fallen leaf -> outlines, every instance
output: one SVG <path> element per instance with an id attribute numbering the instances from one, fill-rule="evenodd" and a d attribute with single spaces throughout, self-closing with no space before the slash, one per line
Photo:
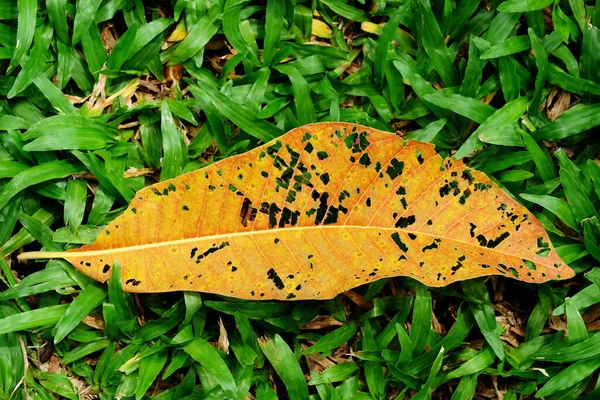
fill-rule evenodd
<path id="1" fill-rule="evenodd" d="M 105 328 L 105 322 L 103 318 L 100 314 L 96 313 L 94 313 L 84 317 L 81 322 L 93 328 L 100 330 L 104 330 Z"/>
<path id="2" fill-rule="evenodd" d="M 318 330 L 335 326 L 343 326 L 343 323 L 328 315 L 319 315 L 310 321 L 302 326 L 300 329 L 303 330 Z"/>
<path id="3" fill-rule="evenodd" d="M 569 92 L 564 91 L 560 91 L 556 100 L 552 106 L 550 106 L 550 101 L 548 101 L 548 109 L 547 114 L 550 120 L 553 121 L 560 117 L 563 113 L 569 109 L 571 101 L 571 96 Z"/>
<path id="4" fill-rule="evenodd" d="M 219 336 L 217 344 L 217 348 L 223 352 L 227 354 L 229 354 L 229 345 L 228 334 L 226 329 L 220 317 L 218 322 L 219 326 Z"/>
<path id="5" fill-rule="evenodd" d="M 328 299 L 357 286 L 390 276 L 409 276 L 429 286 L 443 286 L 453 282 L 488 275 L 502 275 L 532 283 L 572 277 L 574 272 L 559 259 L 542 226 L 529 211 L 504 192 L 484 174 L 450 158 L 442 158 L 430 144 L 403 140 L 396 135 L 349 123 L 320 123 L 301 127 L 249 152 L 225 159 L 199 170 L 149 186 L 138 192 L 126 211 L 103 229 L 94 243 L 62 253 L 23 253 L 20 258 L 64 258 L 90 277 L 103 282 L 109 279 L 114 260 L 120 261 L 125 290 L 133 292 L 157 292 L 193 290 L 249 299 Z"/>

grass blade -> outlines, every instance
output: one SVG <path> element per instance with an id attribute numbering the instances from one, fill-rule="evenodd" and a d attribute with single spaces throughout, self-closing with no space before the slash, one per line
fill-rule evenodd
<path id="1" fill-rule="evenodd" d="M 572 303 L 570 298 L 566 298 L 565 301 L 568 329 L 568 334 L 569 344 L 572 345 L 582 342 L 588 339 L 588 334 L 586 326 L 584 321 L 581 315 L 576 307 Z"/>
<path id="2" fill-rule="evenodd" d="M 420 355 L 422 353 L 429 342 L 429 333 L 431 328 L 432 316 L 432 303 L 431 294 L 424 285 L 419 285 L 418 284 L 414 303 L 412 325 L 410 333 L 410 338 L 413 348 L 413 357 Z"/>
<path id="3" fill-rule="evenodd" d="M 68 304 L 64 304 L 33 310 L 11 315 L 0 319 L 0 334 L 3 334 L 20 331 L 49 325 L 53 325 L 58 322 L 69 306 Z"/>
<path id="4" fill-rule="evenodd" d="M 377 41 L 377 47 L 375 53 L 374 70 L 376 82 L 383 83 L 384 76 L 386 75 L 386 69 L 388 65 L 388 59 L 387 61 L 389 43 L 390 45 L 398 27 L 408 12 L 410 8 L 408 5 L 404 5 L 396 9 L 382 30 Z"/>
<path id="5" fill-rule="evenodd" d="M 81 321 L 86 316 L 92 312 L 106 297 L 106 289 L 101 285 L 95 282 L 88 285 L 69 305 L 69 307 L 61 317 L 53 331 L 54 337 L 54 343 L 58 343 L 64 339 Z"/>
<path id="6" fill-rule="evenodd" d="M 207 342 L 199 338 L 194 340 L 183 348 L 195 361 L 199 363 L 212 373 L 227 396 L 231 398 L 237 398 L 237 387 L 233 375 L 215 348 Z"/>
<path id="7" fill-rule="evenodd" d="M 81 225 L 84 215 L 86 203 L 87 187 L 87 182 L 82 179 L 69 179 L 67 183 L 67 196 L 65 201 L 64 214 L 64 220 L 65 224 L 72 232 L 76 232 Z"/>
<path id="8" fill-rule="evenodd" d="M 162 165 L 161 180 L 173 178 L 179 175 L 183 172 L 183 168 L 187 162 L 187 154 L 183 138 L 183 134 L 176 128 L 174 120 L 169 108 L 168 102 L 163 101 L 161 105 L 161 126 L 164 156 Z"/>
<path id="9" fill-rule="evenodd" d="M 241 128 L 262 141 L 267 142 L 283 133 L 279 128 L 263 120 L 257 119 L 256 115 L 242 105 L 235 102 L 231 99 L 227 97 L 213 87 L 209 85 L 198 86 L 192 85 L 189 90 L 197 97 L 204 96 L 208 97 L 222 114 Z"/>
<path id="10" fill-rule="evenodd" d="M 296 68 L 288 64 L 289 65 L 282 65 L 275 68 L 282 73 L 287 75 L 292 85 L 292 93 L 294 98 L 294 102 L 299 123 L 303 125 L 311 123 L 316 121 L 316 117 L 313 103 L 310 94 L 310 90 L 308 83 Z"/>
<path id="11" fill-rule="evenodd" d="M 275 335 L 274 339 L 267 338 L 259 341 L 259 345 L 262 351 L 286 386 L 287 391 L 290 399 L 294 400 L 298 399 L 305 400 L 309 398 L 308 388 L 302 371 L 290 348 L 286 343 L 279 335 Z"/>
<path id="12" fill-rule="evenodd" d="M 8 98 L 12 98 L 18 95 L 30 85 L 36 77 L 42 73 L 44 69 L 49 46 L 52 36 L 52 30 L 48 27 L 43 27 L 36 36 L 35 43 L 30 53 L 29 58 L 23 63 L 22 68 L 17 77 L 7 96 Z"/>
<path id="13" fill-rule="evenodd" d="M 356 326 L 352 324 L 347 324 L 324 335 L 313 345 L 304 350 L 303 354 L 307 355 L 315 353 L 324 353 L 323 356 L 330 354 L 332 350 L 343 345 L 343 344 L 347 342 L 356 334 L 357 330 Z"/>
<path id="14" fill-rule="evenodd" d="M 475 279 L 462 282 L 463 291 L 470 302 L 470 309 L 482 333 L 498 358 L 504 360 L 504 348 L 500 338 L 500 330 L 496 320 L 494 310 L 490 300 L 488 292 L 484 283 L 480 280 Z"/>
<path id="15" fill-rule="evenodd" d="M 70 40 L 68 32 L 66 1 L 67 0 L 46 0 L 46 5 L 50 22 L 54 29 L 58 38 L 65 44 L 69 44 Z"/>
<path id="16" fill-rule="evenodd" d="M 441 91 L 435 92 L 437 93 L 425 95 L 423 99 L 441 108 L 447 109 L 453 112 L 466 117 L 480 124 L 482 124 L 496 112 L 494 108 L 475 99 L 458 94 L 451 94 Z"/>
<path id="17" fill-rule="evenodd" d="M 168 358 L 168 353 L 166 350 L 162 350 L 147 357 L 143 358 L 140 364 L 135 395 L 136 400 L 138 400 L 142 398 L 146 392 L 154 382 L 165 365 Z"/>
<path id="18" fill-rule="evenodd" d="M 558 374 L 550 379 L 536 394 L 536 398 L 539 398 L 550 395 L 558 391 L 564 390 L 574 385 L 593 374 L 600 366 L 600 358 L 593 358 L 591 359 L 579 361 L 571 365 L 563 370 Z"/>
<path id="19" fill-rule="evenodd" d="M 479 133 L 486 130 L 494 127 L 496 128 L 513 124 L 524 114 L 527 108 L 527 102 L 526 98 L 522 97 L 505 104 L 502 108 L 498 110 L 475 130 L 459 149 L 454 156 L 457 159 L 464 157 L 481 147 L 483 144 L 478 137 Z"/>
<path id="20" fill-rule="evenodd" d="M 55 161 L 32 167 L 19 173 L 5 185 L 0 196 L 0 209 L 6 205 L 10 199 L 23 190 L 31 186 L 54 179 L 63 178 L 71 174 L 81 171 L 81 167 L 67 160 Z"/>
<path id="21" fill-rule="evenodd" d="M 530 48 L 530 39 L 526 36 L 517 36 L 499 43 L 484 52 L 480 57 L 482 59 L 490 59 L 497 58 L 510 55 L 524 51 Z"/>
<path id="22" fill-rule="evenodd" d="M 527 12 L 542 9 L 547 7 L 554 2 L 551 0 L 529 0 L 525 1 L 521 0 L 508 0 L 501 3 L 497 8 L 498 11 L 504 13 L 510 13 Z"/>
<path id="23" fill-rule="evenodd" d="M 75 108 L 68 100 L 64 95 L 46 76 L 42 75 L 37 75 L 33 80 L 33 82 L 44 96 L 45 96 L 53 107 L 60 112 L 66 115 L 77 115 L 77 112 Z"/>
<path id="24" fill-rule="evenodd" d="M 33 41 L 35 32 L 36 22 L 37 0 L 18 0 L 18 13 L 16 45 L 10 63 L 8 70 L 9 73 L 22 62 Z"/>
<path id="25" fill-rule="evenodd" d="M 194 25 L 185 39 L 176 47 L 171 56 L 169 62 L 172 65 L 185 61 L 194 56 L 203 49 L 208 42 L 217 32 L 221 23 L 221 11 L 219 5 L 213 5 L 203 17 Z"/>
<path id="26" fill-rule="evenodd" d="M 268 0 L 266 9 L 265 36 L 263 46 L 263 65 L 267 66 L 271 65 L 272 60 L 276 50 L 276 43 L 280 40 L 284 17 L 284 2 L 281 0 Z"/>
<path id="27" fill-rule="evenodd" d="M 363 11 L 356 8 L 350 5 L 345 2 L 338 0 L 322 0 L 320 1 L 335 13 L 345 18 L 358 22 L 363 22 L 368 20 L 367 15 Z"/>
<path id="28" fill-rule="evenodd" d="M 413 11 L 416 13 L 418 38 L 422 43 L 423 48 L 430 58 L 436 70 L 442 79 L 446 86 L 454 86 L 458 84 L 458 75 L 454 66 L 452 57 L 445 43 L 439 26 L 431 8 L 429 0 L 418 0 L 413 2 Z"/>
<path id="29" fill-rule="evenodd" d="M 539 205 L 546 209 L 555 215 L 570 227 L 577 230 L 577 224 L 567 203 L 564 201 L 555 197 L 544 195 L 534 195 L 522 193 L 519 195 L 524 199 Z"/>
<path id="30" fill-rule="evenodd" d="M 584 105 L 579 107 L 575 107 L 569 110 L 553 122 L 532 133 L 532 137 L 536 140 L 543 140 L 550 141 L 563 139 L 577 134 L 583 132 L 600 125 L 600 104 L 594 104 L 590 105 Z"/>
<path id="31" fill-rule="evenodd" d="M 74 20 L 72 40 L 72 45 L 76 45 L 87 32 L 94 21 L 95 16 L 101 1 L 99 0 L 81 0 L 76 3 L 76 11 Z"/>
<path id="32" fill-rule="evenodd" d="M 134 52 L 133 44 L 134 44 L 138 30 L 138 24 L 134 24 L 128 27 L 124 34 L 118 40 L 108 58 L 107 65 L 108 69 L 119 69 L 130 57 Z"/>

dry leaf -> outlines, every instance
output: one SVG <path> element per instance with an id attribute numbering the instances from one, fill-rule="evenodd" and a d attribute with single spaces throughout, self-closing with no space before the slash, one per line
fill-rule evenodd
<path id="1" fill-rule="evenodd" d="M 440 157 L 430 144 L 403 140 L 396 135 L 346 123 L 319 123 L 298 128 L 275 140 L 246 153 L 220 161 L 202 169 L 145 188 L 139 191 L 127 210 L 104 229 L 94 243 L 63 253 L 22 253 L 21 258 L 65 258 L 87 275 L 99 281 L 108 280 L 115 259 L 120 262 L 125 290 L 135 292 L 156 292 L 193 290 L 249 299 L 327 299 L 356 286 L 391 276 L 409 276 L 431 286 L 442 286 L 457 281 L 488 275 L 502 275 L 533 283 L 572 277 L 573 273 L 556 254 L 544 229 L 531 213 L 499 188 L 484 174 L 466 167 L 461 161 Z"/>
<path id="2" fill-rule="evenodd" d="M 228 333 L 220 317 L 218 322 L 219 326 L 219 336 L 217 344 L 217 348 L 223 352 L 227 354 L 229 354 L 229 346 Z"/>
<path id="3" fill-rule="evenodd" d="M 343 323 L 328 315 L 318 315 L 310 321 L 302 326 L 300 329 L 303 330 L 318 330 L 335 326 L 343 326 Z"/>

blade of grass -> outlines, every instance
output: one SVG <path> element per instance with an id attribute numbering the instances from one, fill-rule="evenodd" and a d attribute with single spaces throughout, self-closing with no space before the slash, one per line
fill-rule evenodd
<path id="1" fill-rule="evenodd" d="M 279 128 L 263 120 L 258 120 L 255 114 L 242 105 L 237 103 L 211 86 L 207 85 L 199 86 L 191 85 L 190 90 L 195 97 L 205 96 L 209 98 L 221 113 L 242 129 L 259 139 L 267 142 L 284 133 Z"/>
<path id="2" fill-rule="evenodd" d="M 539 300 L 529 316 L 526 327 L 526 335 L 525 337 L 526 341 L 530 341 L 535 338 L 540 336 L 550 314 L 551 307 L 552 305 L 550 299 L 543 291 L 538 291 Z"/>
<path id="3" fill-rule="evenodd" d="M 54 343 L 58 343 L 64 339 L 68 334 L 72 332 L 81 321 L 85 317 L 94 309 L 103 302 L 107 295 L 106 290 L 102 285 L 94 282 L 94 283 L 88 285 L 69 305 L 69 307 L 57 323 L 53 331 L 54 339 Z"/>
<path id="4" fill-rule="evenodd" d="M 470 303 L 469 307 L 479 327 L 487 342 L 491 347 L 496 355 L 500 360 L 504 360 L 504 348 L 500 336 L 500 330 L 496 320 L 494 310 L 490 300 L 486 286 L 482 281 L 474 279 L 462 282 L 462 288 Z"/>
<path id="5" fill-rule="evenodd" d="M 451 94 L 443 91 L 439 91 L 435 93 L 423 96 L 423 99 L 437 106 L 451 111 L 458 114 L 466 117 L 480 124 L 482 124 L 496 112 L 494 108 L 475 99 L 458 94 Z"/>
<path id="6" fill-rule="evenodd" d="M 36 22 L 37 0 L 18 0 L 18 14 L 16 44 L 7 73 L 12 72 L 23 60 L 33 41 L 35 32 Z"/>
<path id="7" fill-rule="evenodd" d="M 282 65 L 275 68 L 280 72 L 287 75 L 292 85 L 292 92 L 298 120 L 302 125 L 308 124 L 316 121 L 316 117 L 313 103 L 310 94 L 310 88 L 308 83 L 296 68 L 288 64 L 286 65 Z"/>
<path id="8" fill-rule="evenodd" d="M 119 39 L 112 50 L 107 62 L 107 67 L 114 70 L 119 69 L 130 57 L 134 52 L 133 44 L 134 44 L 138 30 L 138 25 L 136 24 L 131 25 Z"/>
<path id="9" fill-rule="evenodd" d="M 547 7 L 554 2 L 551 0 L 525 0 L 527 1 L 519 0 L 508 0 L 501 3 L 497 8 L 498 11 L 504 13 L 508 13 L 527 12 L 542 9 Z"/>
<path id="10" fill-rule="evenodd" d="M 544 182 L 551 181 L 557 177 L 556 168 L 548 152 L 545 148 L 540 147 L 532 137 L 524 131 L 521 131 L 524 145 L 530 154 Z"/>
<path id="11" fill-rule="evenodd" d="M 242 9 L 242 3 L 240 3 L 236 0 L 226 0 L 224 7 L 223 19 L 222 23 L 223 27 L 223 31 L 228 41 L 239 54 L 244 54 L 245 56 L 244 61 L 246 61 L 254 67 L 260 66 L 259 56 L 254 42 L 254 47 L 245 39 L 242 26 L 247 25 L 247 21 L 243 21 L 240 16 Z"/>
<path id="12" fill-rule="evenodd" d="M 503 94 L 506 101 L 509 102 L 513 101 L 518 98 L 521 92 L 519 77 L 516 68 L 518 63 L 511 57 L 506 56 L 499 58 L 498 63 L 499 76 Z"/>
<path id="13" fill-rule="evenodd" d="M 553 141 L 567 138 L 600 125 L 600 104 L 591 104 L 572 108 L 559 117 L 553 122 L 539 129 L 531 134 L 536 141 L 540 140 Z"/>
<path id="14" fill-rule="evenodd" d="M 64 207 L 64 220 L 65 224 L 72 232 L 76 232 L 81 225 L 84 215 L 86 203 L 87 187 L 87 182 L 82 179 L 69 179 L 67 183 L 67 195 Z"/>
<path id="15" fill-rule="evenodd" d="M 429 333 L 431 329 L 432 315 L 432 304 L 431 293 L 428 291 L 426 286 L 419 284 L 416 290 L 416 294 L 414 303 L 412 325 L 410 333 L 410 337 L 413 349 L 413 357 L 420 355 L 422 353 L 429 342 Z"/>
<path id="16" fill-rule="evenodd" d="M 164 180 L 173 178 L 179 175 L 183 172 L 183 168 L 188 161 L 186 148 L 183 139 L 183 134 L 177 128 L 169 107 L 168 102 L 164 101 L 161 104 L 161 124 L 163 152 L 164 152 L 160 179 Z"/>
<path id="17" fill-rule="evenodd" d="M 548 81 L 553 84 L 560 87 L 565 90 L 582 95 L 587 93 L 596 95 L 600 95 L 600 85 L 594 82 L 576 77 L 568 74 L 554 64 L 548 64 Z"/>
<path id="18" fill-rule="evenodd" d="M 12 197 L 16 196 L 20 192 L 25 189 L 34 185 L 54 179 L 63 178 L 74 173 L 81 172 L 81 166 L 65 159 L 60 161 L 54 161 L 36 166 L 30 168 L 19 173 L 5 185 L 0 196 L 0 208 L 4 207 Z"/>
<path id="19" fill-rule="evenodd" d="M 326 369 L 318 375 L 316 373 L 308 383 L 308 385 L 313 386 L 323 384 L 339 382 L 344 381 L 354 375 L 359 369 L 358 365 L 354 362 L 345 362 L 338 364 L 334 365 Z"/>
<path id="20" fill-rule="evenodd" d="M 216 349 L 207 342 L 199 338 L 195 339 L 189 344 L 183 347 L 184 351 L 188 353 L 192 358 L 206 368 L 218 379 L 218 383 L 226 394 L 231 398 L 237 398 L 237 387 L 233 375 Z"/>
<path id="21" fill-rule="evenodd" d="M 146 392 L 154 382 L 165 365 L 168 358 L 168 353 L 166 350 L 162 350 L 147 357 L 143 358 L 140 364 L 137 382 L 137 387 L 135 391 L 135 398 L 138 400 L 142 398 Z"/>
<path id="22" fill-rule="evenodd" d="M 334 349 L 341 346 L 350 340 L 357 333 L 357 327 L 352 324 L 347 324 L 330 332 L 323 336 L 313 345 L 302 352 L 306 355 L 314 353 L 323 353 L 323 356 L 327 356 Z"/>
<path id="23" fill-rule="evenodd" d="M 429 124 L 425 128 L 417 130 L 412 131 L 403 137 L 407 139 L 413 139 L 419 141 L 425 142 L 432 143 L 437 135 L 443 128 L 447 122 L 447 120 L 443 118 Z"/>
<path id="24" fill-rule="evenodd" d="M 540 40 L 533 29 L 529 28 L 528 33 L 531 44 L 531 46 L 535 59 L 536 66 L 538 71 L 535 82 L 535 88 L 529 109 L 530 110 L 529 115 L 537 118 L 540 114 L 540 108 L 542 96 L 542 92 L 546 81 L 548 65 L 548 56 Z"/>
<path id="25" fill-rule="evenodd" d="M 77 111 L 74 106 L 70 103 L 63 93 L 44 75 L 40 74 L 33 79 L 33 82 L 44 96 L 45 96 L 54 108 L 60 112 L 66 115 L 77 115 Z"/>
<path id="26" fill-rule="evenodd" d="M 375 81 L 382 85 L 388 64 L 387 55 L 388 57 L 388 48 L 400 24 L 410 9 L 407 3 L 406 5 L 402 5 L 396 9 L 384 26 L 377 40 L 377 47 L 375 51 L 374 69 L 375 77 Z"/>
<path id="27" fill-rule="evenodd" d="M 126 292 L 122 289 L 122 279 L 119 261 L 115 261 L 114 265 L 112 266 L 112 270 L 108 285 L 108 291 L 107 291 L 109 303 L 114 306 L 117 314 L 118 320 L 117 322 L 129 321 L 134 319 L 136 315 L 134 311 L 135 310 L 133 301 L 130 294 Z"/>
<path id="28" fill-rule="evenodd" d="M 482 59 L 490 59 L 497 58 L 510 55 L 524 51 L 530 49 L 530 39 L 526 36 L 517 36 L 508 39 L 495 45 L 488 50 L 487 50 L 479 57 Z"/>
<path id="29" fill-rule="evenodd" d="M 550 395 L 558 391 L 564 390 L 571 387 L 592 374 L 600 367 L 600 358 L 593 358 L 591 359 L 579 361 L 562 370 L 560 373 L 553 377 L 536 393 L 535 397 L 539 398 Z"/>
<path id="30" fill-rule="evenodd" d="M 49 48 L 50 42 L 52 38 L 52 29 L 49 27 L 45 27 L 40 30 L 36 36 L 34 45 L 27 60 L 22 64 L 22 68 L 17 77 L 7 96 L 9 99 L 15 97 L 27 88 L 32 83 L 35 78 L 43 72 Z"/>
<path id="31" fill-rule="evenodd" d="M 46 5 L 50 22 L 54 29 L 58 38 L 65 44 L 69 44 L 70 40 L 68 32 L 66 1 L 67 0 L 46 0 Z"/>
<path id="32" fill-rule="evenodd" d="M 81 0 L 76 3 L 76 9 L 73 28 L 72 45 L 76 45 L 87 32 L 89 31 L 90 27 L 94 21 L 95 15 L 101 2 L 100 0 Z"/>
<path id="33" fill-rule="evenodd" d="M 0 334 L 5 334 L 49 325 L 53 325 L 58 322 L 69 306 L 68 304 L 63 304 L 54 306 L 42 308 L 11 315 L 0 319 Z"/>
<path id="34" fill-rule="evenodd" d="M 265 35 L 263 46 L 263 66 L 270 66 L 276 51 L 276 43 L 280 40 L 284 19 L 284 11 L 285 9 L 283 0 L 268 0 L 266 8 Z"/>
<path id="35" fill-rule="evenodd" d="M 453 63 L 453 59 L 444 41 L 440 28 L 432 10 L 429 0 L 417 0 L 413 2 L 413 9 L 417 23 L 416 25 L 418 34 L 418 38 L 421 42 L 424 50 L 429 55 L 434 67 L 442 79 L 446 86 L 453 86 L 457 85 L 459 81 L 457 73 Z"/>
<path id="36" fill-rule="evenodd" d="M 499 127 L 513 124 L 524 114 L 527 108 L 527 98 L 522 97 L 507 103 L 500 110 L 498 110 L 475 130 L 459 149 L 454 156 L 457 159 L 464 157 L 481 147 L 483 144 L 478 137 L 479 133 L 493 127 Z"/>
<path id="37" fill-rule="evenodd" d="M 479 57 L 479 51 L 476 45 L 474 45 L 473 40 L 474 36 L 471 36 L 468 54 L 468 59 L 466 69 L 464 73 L 464 78 L 460 86 L 459 93 L 460 95 L 473 98 L 477 95 L 477 90 L 481 84 L 483 65 L 484 64 Z M 462 6 L 463 2 L 460 3 Z"/>
<path id="38" fill-rule="evenodd" d="M 574 218 L 571 210 L 566 202 L 555 197 L 544 195 L 534 195 L 522 193 L 521 192 L 520 197 L 531 202 L 539 205 L 546 209 L 555 215 L 570 227 L 576 230 L 578 229 L 577 224 Z"/>
<path id="39" fill-rule="evenodd" d="M 50 267 L 27 276 L 17 284 L 0 293 L 0 300 L 6 300 L 28 296 L 47 291 L 74 285 L 76 284 L 67 273 L 62 268 L 56 267 Z"/>
<path id="40" fill-rule="evenodd" d="M 304 375 L 293 353 L 285 341 L 279 335 L 275 335 L 274 339 L 266 338 L 259 341 L 259 345 L 262 351 L 273 367 L 285 385 L 290 399 L 294 400 L 298 399 L 303 400 L 308 400 L 309 396 L 308 389 Z"/>
<path id="41" fill-rule="evenodd" d="M 563 149 L 559 149 L 555 154 L 560 167 L 559 173 L 566 197 L 575 220 L 580 223 L 583 220 L 594 216 L 598 216 L 596 209 L 593 203 L 593 194 L 594 190 L 592 184 L 582 173 L 572 161 L 568 157 Z"/>
<path id="42" fill-rule="evenodd" d="M 375 399 L 381 399 L 385 397 L 385 392 L 386 382 L 382 368 L 382 363 L 377 361 L 366 361 L 363 366 L 365 377 L 370 394 Z M 378 350 L 373 334 L 373 331 L 368 319 L 363 326 L 361 333 L 362 333 L 362 343 L 363 351 L 368 352 L 374 352 Z"/>
<path id="43" fill-rule="evenodd" d="M 201 51 L 212 37 L 216 34 L 221 24 L 221 10 L 219 4 L 214 4 L 202 18 L 192 27 L 187 36 L 181 43 L 179 43 L 171 55 L 169 62 L 170 65 L 174 65 L 187 60 L 191 58 Z"/>
<path id="44" fill-rule="evenodd" d="M 321 3 L 325 5 L 335 13 L 343 17 L 353 21 L 359 22 L 363 22 L 368 20 L 368 16 L 365 12 L 339 0 L 321 0 Z"/>
<path id="45" fill-rule="evenodd" d="M 569 344 L 572 345 L 583 342 L 588 339 L 588 334 L 586 326 L 584 321 L 581 315 L 576 307 L 572 303 L 570 298 L 566 298 L 565 303 L 567 319 L 567 325 Z"/>

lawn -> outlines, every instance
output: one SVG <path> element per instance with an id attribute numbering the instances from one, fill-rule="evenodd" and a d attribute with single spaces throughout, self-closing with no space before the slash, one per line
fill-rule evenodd
<path id="1" fill-rule="evenodd" d="M 595 269 L 600 259 L 600 2 L 591 0 L 376 0 L 252 1 L 218 0 L 0 0 L 0 335 L 0 399 L 328 399 L 599 399 L 600 391 L 600 270 Z M 509 195 L 529 209 L 542 224 L 559 256 L 576 272 L 575 278 L 536 285 L 498 276 L 482 277 L 432 289 L 408 277 L 385 278 L 353 289 L 330 300 L 290 301 L 248 301 L 200 292 L 129 294 L 115 264 L 109 284 L 97 283 L 63 260 L 21 260 L 16 257 L 25 251 L 61 251 L 92 243 L 105 226 L 125 211 L 139 189 L 250 150 L 301 125 L 326 121 L 352 122 L 433 144 L 441 155 L 454 157 L 485 173 Z"/>

